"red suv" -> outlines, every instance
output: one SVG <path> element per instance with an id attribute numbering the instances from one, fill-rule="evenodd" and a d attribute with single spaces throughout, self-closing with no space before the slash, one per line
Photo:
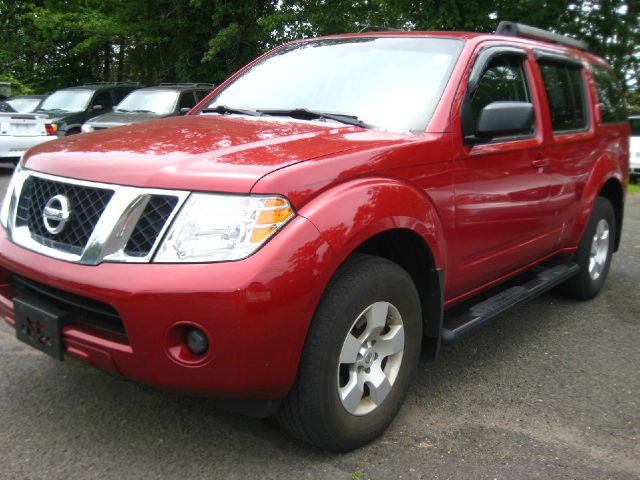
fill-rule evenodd
<path id="1" fill-rule="evenodd" d="M 0 309 L 21 340 L 60 359 L 69 356 L 140 381 L 176 391 L 217 396 L 252 415 L 273 416 L 294 435 L 327 450 L 346 451 L 376 438 L 393 419 L 406 394 L 419 356 L 436 359 L 441 344 L 454 342 L 508 308 L 557 285 L 579 300 L 591 298 L 602 288 L 620 237 L 628 172 L 629 125 L 608 65 L 577 41 L 517 24 L 502 23 L 497 34 L 429 32 L 373 32 L 297 41 L 274 49 L 235 74 L 184 117 L 170 118 L 67 138 L 31 149 L 16 171 L 2 207 L 0 245 Z"/>

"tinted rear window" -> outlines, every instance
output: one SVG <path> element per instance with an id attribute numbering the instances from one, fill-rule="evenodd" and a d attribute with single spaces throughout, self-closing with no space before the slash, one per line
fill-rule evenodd
<path id="1" fill-rule="evenodd" d="M 631 136 L 638 137 L 640 137 L 640 117 L 636 118 L 629 119 L 629 120 L 631 127 Z"/>
<path id="2" fill-rule="evenodd" d="M 572 64 L 557 62 L 544 62 L 539 63 L 543 78 L 551 115 L 552 128 L 554 132 L 581 130 L 588 128 L 588 121 L 584 84 L 582 69 Z"/>
<path id="3" fill-rule="evenodd" d="M 618 84 L 612 71 L 608 69 L 596 66 L 592 66 L 603 122 L 608 123 L 625 122 L 627 115 L 622 94 Z"/>

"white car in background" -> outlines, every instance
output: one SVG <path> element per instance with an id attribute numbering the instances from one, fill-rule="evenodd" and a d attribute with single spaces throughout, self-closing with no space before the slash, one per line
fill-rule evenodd
<path id="1" fill-rule="evenodd" d="M 629 157 L 630 163 L 630 177 L 632 181 L 636 182 L 640 176 L 640 115 L 629 116 L 631 128 L 630 147 L 630 153 Z"/>
<path id="2" fill-rule="evenodd" d="M 27 150 L 31 147 L 47 141 L 53 140 L 57 138 L 55 134 L 58 126 L 49 122 L 49 116 L 45 114 L 10 112 L 0 112 L 0 163 L 4 163 L 8 162 L 17 164 Z"/>

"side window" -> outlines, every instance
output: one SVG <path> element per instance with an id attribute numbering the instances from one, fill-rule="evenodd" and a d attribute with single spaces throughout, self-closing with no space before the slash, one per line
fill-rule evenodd
<path id="1" fill-rule="evenodd" d="M 497 58 L 491 62 L 481 78 L 471 100 L 471 108 L 474 125 L 477 125 L 477 121 L 481 110 L 487 105 L 493 102 L 500 101 L 518 101 L 529 102 L 531 98 L 528 89 L 522 59 L 504 56 Z"/>
<path id="2" fill-rule="evenodd" d="M 197 90 L 196 93 L 197 101 L 199 102 L 205 98 L 208 95 L 209 91 L 207 90 Z"/>
<path id="3" fill-rule="evenodd" d="M 625 122 L 627 118 L 627 114 L 620 88 L 611 70 L 597 66 L 592 65 L 592 69 L 596 85 L 597 92 L 603 123 L 610 123 Z"/>
<path id="4" fill-rule="evenodd" d="M 551 114 L 552 131 L 556 132 L 580 130 L 586 129 L 588 125 L 584 81 L 581 67 L 572 64 L 557 62 L 546 62 L 542 61 L 539 63 Z"/>
<path id="5" fill-rule="evenodd" d="M 194 107 L 196 103 L 195 100 L 194 95 L 192 91 L 187 91 L 189 92 L 183 92 L 181 95 L 179 105 L 179 110 L 180 110 L 184 108 L 188 108 L 190 109 Z"/>
<path id="6" fill-rule="evenodd" d="M 120 103 L 132 90 L 130 89 L 125 89 L 119 88 L 114 91 L 115 99 L 116 104 Z"/>
<path id="7" fill-rule="evenodd" d="M 631 136 L 634 137 L 640 137 L 640 117 L 629 118 L 629 120 L 631 128 Z"/>
<path id="8" fill-rule="evenodd" d="M 108 110 L 112 108 L 112 99 L 110 94 L 108 91 L 104 91 L 97 94 L 93 101 L 92 105 L 101 105 L 103 108 L 103 110 Z"/>

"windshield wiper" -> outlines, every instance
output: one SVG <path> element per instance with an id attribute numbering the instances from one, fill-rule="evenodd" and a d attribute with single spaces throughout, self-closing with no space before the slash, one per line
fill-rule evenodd
<path id="1" fill-rule="evenodd" d="M 68 110 L 58 108 L 48 109 L 39 108 L 37 111 L 48 112 L 65 112 Z"/>
<path id="2" fill-rule="evenodd" d="M 126 109 L 121 109 L 117 108 L 114 110 L 117 112 L 127 112 L 127 113 L 131 111 Z"/>
<path id="3" fill-rule="evenodd" d="M 135 113 L 156 113 L 150 110 L 141 109 L 137 109 L 132 111 Z"/>
<path id="4" fill-rule="evenodd" d="M 206 108 L 201 111 L 203 113 L 217 113 L 222 115 L 227 114 L 237 114 L 253 116 L 261 116 L 262 114 L 261 112 L 253 110 L 248 110 L 236 108 L 232 108 L 225 105 L 219 105 L 213 108 Z"/>
<path id="5" fill-rule="evenodd" d="M 307 108 L 298 108 L 287 110 L 258 110 L 260 113 L 271 116 L 289 116 L 293 118 L 313 120 L 314 119 L 328 119 L 337 121 L 341 123 L 358 126 L 362 128 L 372 128 L 372 126 L 364 122 L 354 115 L 330 113 L 306 109 Z"/>

